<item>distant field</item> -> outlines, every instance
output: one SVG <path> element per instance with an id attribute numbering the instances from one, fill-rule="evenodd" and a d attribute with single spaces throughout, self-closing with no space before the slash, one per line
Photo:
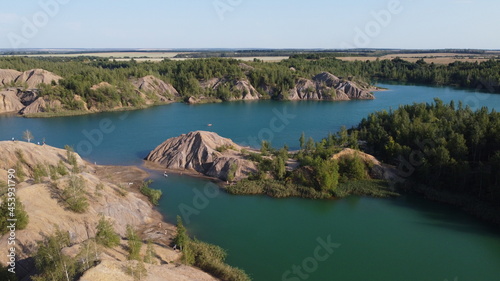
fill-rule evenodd
<path id="1" fill-rule="evenodd" d="M 500 52 L 496 51 L 490 51 L 483 54 L 453 53 L 426 53 L 404 54 L 390 54 L 379 57 L 371 56 L 365 57 L 361 56 L 357 57 L 336 57 L 339 59 L 346 61 L 373 61 L 377 59 L 393 59 L 397 57 L 411 62 L 415 62 L 420 59 L 424 59 L 427 63 L 444 64 L 448 64 L 455 61 L 470 62 L 481 62 L 493 58 L 497 58 L 500 56 Z M 179 54 L 185 54 L 185 52 L 105 52 L 91 53 L 53 54 L 42 54 L 26 55 L 32 57 L 67 57 L 90 56 L 108 58 L 112 58 L 118 61 L 127 61 L 133 58 L 139 62 L 149 61 L 158 62 L 166 58 L 174 60 L 186 60 L 186 58 L 173 58 Z M 288 56 L 260 56 L 250 57 L 227 57 L 245 61 L 250 61 L 257 59 L 267 62 L 279 62 L 285 59 L 288 59 Z"/>
<path id="2" fill-rule="evenodd" d="M 26 55 L 33 57 L 73 57 L 84 56 L 107 57 L 111 57 L 119 59 L 132 58 L 141 58 L 148 57 L 146 58 L 157 59 L 170 58 L 182 53 L 176 52 L 101 52 L 99 53 L 83 53 L 61 54 L 44 54 Z"/>
<path id="3" fill-rule="evenodd" d="M 99 53 L 84 53 L 62 54 L 51 54 L 29 55 L 25 55 L 31 57 L 70 57 L 87 56 L 91 56 L 116 59 L 118 61 L 127 61 L 133 58 L 138 62 L 149 61 L 160 61 L 166 58 L 174 60 L 186 60 L 186 58 L 173 58 L 179 54 L 184 54 L 180 52 L 101 52 Z M 260 56 L 258 57 L 227 57 L 246 61 L 251 61 L 257 59 L 268 62 L 278 62 L 288 58 L 288 56 Z"/>
<path id="4" fill-rule="evenodd" d="M 467 62 L 480 62 L 489 60 L 489 59 L 497 57 L 500 53 L 495 53 L 491 53 L 481 54 L 467 54 L 445 53 L 430 53 L 408 54 L 391 54 L 379 57 L 339 57 L 337 58 L 346 61 L 367 61 L 365 60 L 373 61 L 377 59 L 377 58 L 381 60 L 386 59 L 393 59 L 397 57 L 407 61 L 414 62 L 420 59 L 424 59 L 427 63 L 444 64 L 448 64 L 456 61 Z"/>

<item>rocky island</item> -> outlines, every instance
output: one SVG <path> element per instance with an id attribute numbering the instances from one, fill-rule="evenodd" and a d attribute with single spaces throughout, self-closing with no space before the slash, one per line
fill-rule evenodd
<path id="1" fill-rule="evenodd" d="M 201 131 L 196 131 L 173 138 L 167 140 L 149 153 L 145 160 L 158 164 L 162 168 L 179 171 L 192 171 L 200 173 L 204 175 L 226 181 L 230 179 L 238 180 L 247 177 L 251 173 L 256 172 L 257 168 L 254 162 L 248 160 L 242 152 L 245 149 L 236 144 L 230 139 L 224 138 L 213 132 Z"/>
<path id="2" fill-rule="evenodd" d="M 204 176 L 221 181 L 228 191 L 235 194 L 265 194 L 275 197 L 284 197 L 293 196 L 317 198 L 341 197 L 351 194 L 358 194 L 378 196 L 396 195 L 385 183 L 396 178 L 395 169 L 382 163 L 372 156 L 358 150 L 336 146 L 329 158 L 312 163 L 304 157 L 305 149 L 290 154 L 285 148 L 278 150 L 265 147 L 259 150 L 239 146 L 231 140 L 220 136 L 214 132 L 196 131 L 168 139 L 149 153 L 145 159 L 148 167 L 159 169 L 166 169 L 173 172 L 181 172 Z M 366 189 L 362 190 L 357 187 L 353 189 L 349 184 L 353 181 L 365 185 Z M 352 169 L 357 169 L 354 176 Z"/>

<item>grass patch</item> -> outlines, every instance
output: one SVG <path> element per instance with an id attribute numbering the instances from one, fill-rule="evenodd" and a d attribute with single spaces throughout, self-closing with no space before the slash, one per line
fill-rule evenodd
<path id="1" fill-rule="evenodd" d="M 231 266 L 225 263 L 225 261 L 227 254 L 221 247 L 203 242 L 196 239 L 192 240 L 187 234 L 186 228 L 183 225 L 182 220 L 178 215 L 177 220 L 177 234 L 174 239 L 174 243 L 179 246 L 183 254 L 182 259 L 183 263 L 190 265 L 194 265 L 206 272 L 223 281 L 247 281 L 251 280 L 247 274 L 242 270 Z"/>
<path id="2" fill-rule="evenodd" d="M 323 199 L 332 197 L 331 193 L 318 191 L 313 188 L 291 183 L 286 183 L 282 181 L 267 179 L 253 180 L 243 179 L 235 184 L 227 187 L 227 193 L 239 195 L 251 195 L 264 194 L 275 198 L 298 197 L 316 199 Z"/>
<path id="3" fill-rule="evenodd" d="M 231 194 L 240 195 L 255 195 L 262 194 L 277 198 L 296 197 L 315 199 L 325 199 L 335 197 L 341 198 L 352 195 L 379 197 L 386 197 L 397 196 L 400 195 L 391 189 L 386 181 L 382 180 L 362 180 L 348 181 L 344 183 L 339 183 L 334 195 L 331 192 L 319 191 L 311 187 L 290 183 L 286 183 L 282 181 L 267 179 L 255 180 L 243 179 L 235 184 L 227 187 L 227 192 Z"/>
<path id="4" fill-rule="evenodd" d="M 216 147 L 216 151 L 217 151 L 221 153 L 222 153 L 230 149 L 232 150 L 236 149 L 231 145 L 224 145 Z"/>
<path id="5" fill-rule="evenodd" d="M 209 273 L 223 281 L 251 281 L 250 277 L 241 269 L 226 264 L 225 261 L 227 254 L 221 247 L 203 242 L 196 239 L 188 241 L 187 246 L 184 251 L 184 254 L 190 255 L 194 265 Z"/>
<path id="6" fill-rule="evenodd" d="M 399 196 L 399 194 L 393 191 L 390 187 L 387 181 L 381 180 L 367 179 L 369 180 L 356 180 L 348 181 L 343 183 L 339 183 L 339 186 L 337 187 L 336 194 L 339 197 L 345 197 L 351 195 L 367 196 L 378 197 L 384 197 Z"/>

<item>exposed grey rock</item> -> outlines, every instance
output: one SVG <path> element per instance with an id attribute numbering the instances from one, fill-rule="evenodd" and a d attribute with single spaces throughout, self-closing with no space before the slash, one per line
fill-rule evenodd
<path id="1" fill-rule="evenodd" d="M 202 131 L 196 131 L 173 138 L 167 140 L 148 154 L 145 160 L 157 163 L 168 169 L 182 169 L 193 170 L 208 176 L 214 177 L 226 181 L 232 165 L 237 165 L 236 170 L 234 175 L 235 179 L 247 176 L 251 172 L 255 171 L 255 164 L 248 160 L 244 159 L 240 152 L 242 148 L 229 139 L 221 137 L 217 133 Z M 220 153 L 217 149 L 225 151 Z M 219 149 L 224 147 L 226 149 Z"/>

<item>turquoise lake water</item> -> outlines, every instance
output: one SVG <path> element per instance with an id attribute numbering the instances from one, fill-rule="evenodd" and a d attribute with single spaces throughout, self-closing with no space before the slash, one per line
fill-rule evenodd
<path id="1" fill-rule="evenodd" d="M 225 248 L 229 252 L 228 262 L 245 270 L 255 280 L 400 280 L 500 280 L 500 230 L 483 223 L 453 207 L 428 201 L 413 195 L 389 199 L 353 197 L 341 200 L 274 199 L 263 196 L 233 196 L 220 192 L 205 180 L 176 175 L 165 178 L 158 173 L 152 173 L 153 187 L 162 189 L 164 194 L 159 208 L 168 221 L 174 222 L 176 215 L 183 215 L 190 235 Z M 155 107 L 144 110 L 47 119 L 27 119 L 9 116 L 0 116 L 0 140 L 20 139 L 24 130 L 29 129 L 35 137 L 35 142 L 45 138 L 47 144 L 62 148 L 67 144 L 72 145 L 87 160 L 101 164 L 126 165 L 142 165 L 142 157 L 166 139 L 195 130 L 211 130 L 240 144 L 257 146 L 261 139 L 270 140 L 275 148 L 286 144 L 293 149 L 298 147 L 298 139 L 302 131 L 316 140 L 336 131 L 342 126 L 352 127 L 373 111 L 396 109 L 399 105 L 417 102 L 432 102 L 436 96 L 446 102 L 460 100 L 474 108 L 486 106 L 500 110 L 500 96 L 448 88 L 379 84 L 391 90 L 376 93 L 376 100 L 341 102 L 237 102 L 201 105 L 174 104 Z M 330 249 L 317 248 L 329 242 Z"/>

